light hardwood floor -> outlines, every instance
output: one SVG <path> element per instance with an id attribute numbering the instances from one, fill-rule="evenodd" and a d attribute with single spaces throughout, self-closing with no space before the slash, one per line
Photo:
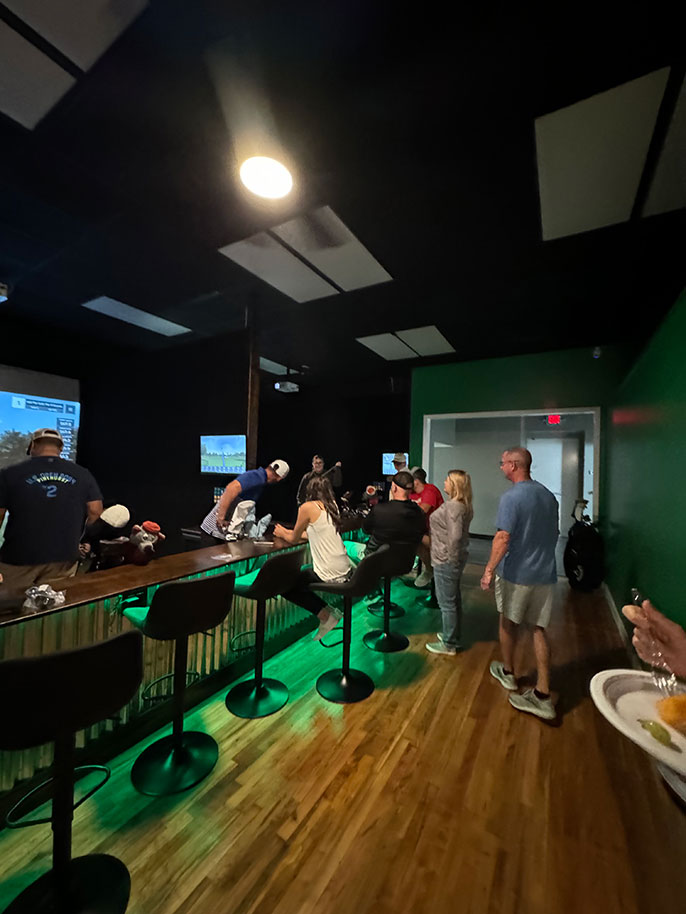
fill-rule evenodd
<path id="1" fill-rule="evenodd" d="M 291 689 L 290 703 L 277 715 L 258 721 L 239 720 L 226 712 L 222 693 L 189 714 L 186 727 L 207 729 L 220 743 L 220 762 L 197 789 L 172 799 L 143 798 L 130 787 L 129 770 L 141 747 L 114 760 L 112 781 L 75 813 L 73 853 L 106 852 L 120 857 L 132 872 L 131 914 L 310 914 L 396 914 L 400 912 L 487 914 L 669 914 L 686 910 L 686 815 L 666 791 L 645 754 L 614 731 L 596 711 L 588 696 L 588 681 L 596 670 L 630 664 L 619 633 L 602 598 L 571 595 L 565 582 L 558 585 L 560 604 L 551 627 L 560 715 L 554 726 L 514 710 L 487 668 L 496 655 L 496 617 L 492 595 L 478 591 L 479 567 L 468 566 L 464 581 L 466 648 L 457 658 L 428 655 L 423 644 L 436 630 L 439 614 L 422 606 L 402 583 L 394 584 L 395 595 L 410 611 L 394 625 L 411 637 L 410 650 L 394 655 L 373 654 L 361 644 L 362 633 L 378 624 L 359 604 L 355 613 L 353 661 L 376 680 L 376 693 L 359 705 L 339 706 L 325 703 L 313 689 L 316 676 L 338 663 L 340 649 L 326 651 L 306 637 L 267 664 L 266 672 L 285 680 Z M 28 831 L 0 833 L 0 893 L 5 904 L 50 865 L 50 827 L 41 825 Z M 532 664 L 530 650 L 521 651 L 519 672 L 526 674 Z"/>

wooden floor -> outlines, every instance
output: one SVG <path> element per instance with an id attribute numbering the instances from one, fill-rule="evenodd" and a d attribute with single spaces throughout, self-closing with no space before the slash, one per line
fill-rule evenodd
<path id="1" fill-rule="evenodd" d="M 356 609 L 354 662 L 373 677 L 378 688 L 366 702 L 344 707 L 325 703 L 313 688 L 317 674 L 338 663 L 339 654 L 304 639 L 270 661 L 266 668 L 291 686 L 291 701 L 279 714 L 254 722 L 230 717 L 220 694 L 189 715 L 188 728 L 206 728 L 220 743 L 219 765 L 198 788 L 177 798 L 157 800 L 136 794 L 127 775 L 140 747 L 114 761 L 112 781 L 75 813 L 73 853 L 106 852 L 120 857 L 132 872 L 131 914 L 309 914 L 396 914 L 400 912 L 499 914 L 669 914 L 686 910 L 686 815 L 663 786 L 646 755 L 612 729 L 596 711 L 588 696 L 588 680 L 600 668 L 630 665 L 616 626 L 600 597 L 580 599 L 560 583 L 560 607 L 551 626 L 560 717 L 554 726 L 513 710 L 487 667 L 496 654 L 494 598 L 477 590 L 479 567 L 468 566 L 465 581 L 467 649 L 456 658 L 428 655 L 423 645 L 436 629 L 439 614 L 416 603 L 414 592 L 398 582 L 394 591 L 411 611 L 395 625 L 411 637 L 411 650 L 395 655 L 372 654 L 359 642 L 376 621 L 360 606 Z M 1 907 L 50 865 L 50 827 L 39 826 L 26 831 L 0 833 Z M 522 653 L 520 673 L 529 670 L 529 653 Z"/>

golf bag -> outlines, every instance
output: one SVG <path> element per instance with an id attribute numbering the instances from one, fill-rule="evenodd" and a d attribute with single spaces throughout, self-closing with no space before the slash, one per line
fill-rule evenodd
<path id="1" fill-rule="evenodd" d="M 604 543 L 601 535 L 588 516 L 582 513 L 588 502 L 585 500 L 578 500 L 572 513 L 575 522 L 569 530 L 567 544 L 564 554 L 564 568 L 571 587 L 577 591 L 592 592 L 603 582 L 605 571 Z"/>

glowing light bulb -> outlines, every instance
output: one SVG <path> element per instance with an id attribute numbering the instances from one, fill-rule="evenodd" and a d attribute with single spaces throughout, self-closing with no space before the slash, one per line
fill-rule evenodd
<path id="1" fill-rule="evenodd" d="M 239 170 L 241 180 L 248 190 L 259 196 L 271 199 L 277 199 L 286 196 L 291 190 L 293 186 L 293 180 L 291 174 L 284 165 L 272 158 L 260 156 L 255 156 L 244 161 Z"/>

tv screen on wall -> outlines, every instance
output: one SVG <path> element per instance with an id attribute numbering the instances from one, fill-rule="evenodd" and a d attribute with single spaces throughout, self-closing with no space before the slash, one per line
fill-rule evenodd
<path id="1" fill-rule="evenodd" d="M 201 473 L 212 474 L 239 474 L 246 471 L 246 435 L 202 435 L 200 441 Z"/>
<path id="2" fill-rule="evenodd" d="M 383 453 L 382 458 L 382 475 L 390 475 L 395 474 L 396 470 L 392 462 L 394 456 L 396 452 L 389 453 Z M 405 462 L 408 463 L 408 454 L 405 454 Z"/>
<path id="3" fill-rule="evenodd" d="M 58 430 L 64 441 L 63 457 L 72 460 L 76 459 L 77 436 L 79 425 L 80 405 L 78 401 L 29 394 L 22 392 L 0 390 L 0 469 L 26 459 L 26 451 L 30 435 L 34 430 L 44 427 Z"/>

